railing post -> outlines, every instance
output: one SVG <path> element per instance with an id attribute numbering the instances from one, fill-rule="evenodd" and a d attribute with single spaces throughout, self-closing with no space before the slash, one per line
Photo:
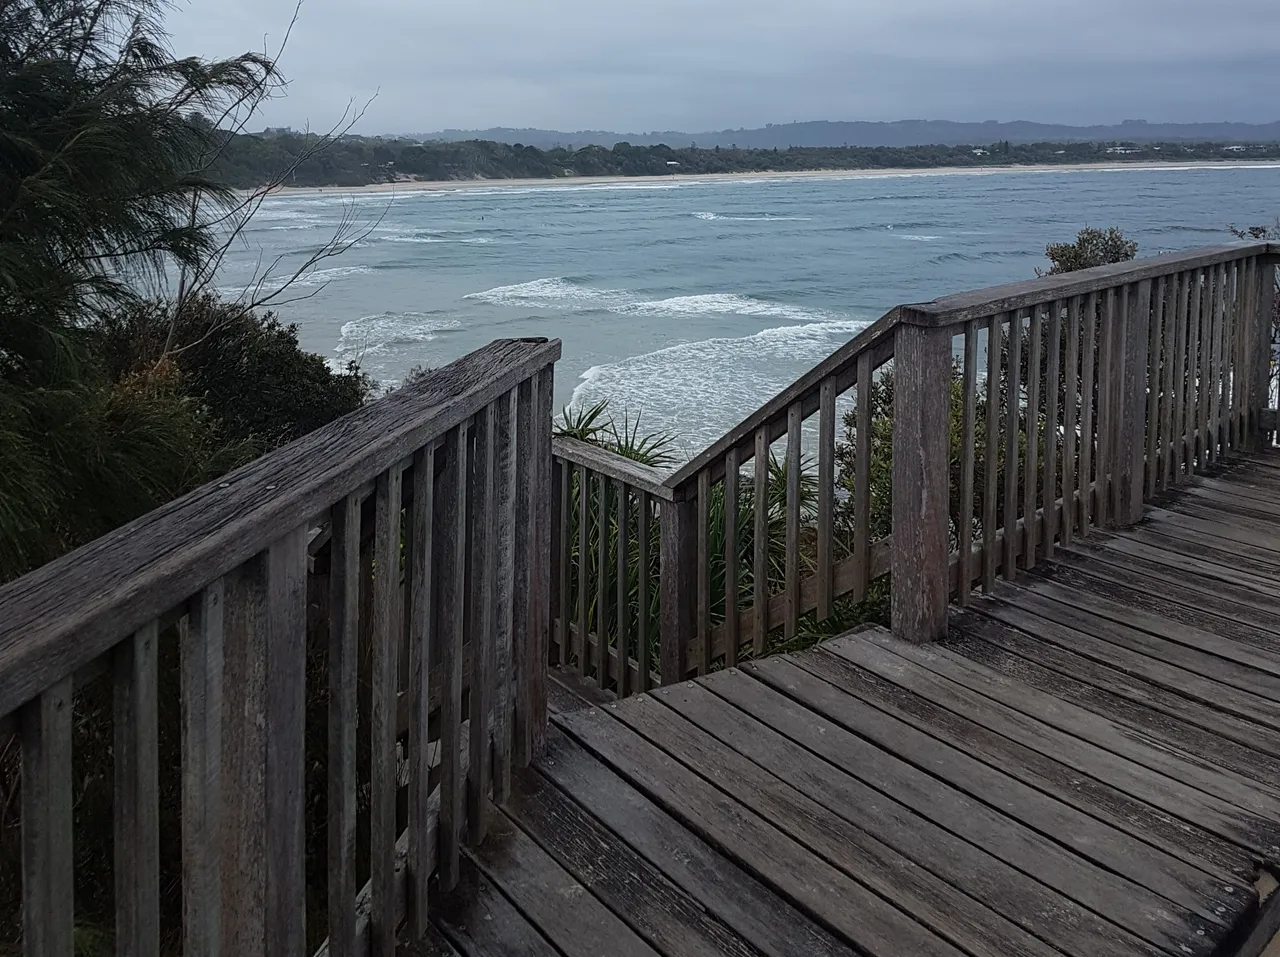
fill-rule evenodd
<path id="1" fill-rule="evenodd" d="M 933 328 L 912 324 L 912 314 L 904 309 L 903 320 L 895 335 L 892 485 L 892 555 L 891 618 L 894 635 L 911 642 L 927 642 L 946 637 L 949 594 L 949 413 L 951 382 L 951 334 L 948 328 Z"/>
<path id="2" fill-rule="evenodd" d="M 660 507 L 660 660 L 662 684 L 670 684 L 683 680 L 688 670 L 687 655 L 689 645 L 696 630 L 697 568 L 696 529 L 697 503 L 692 497 L 682 497 L 681 491 L 677 489 L 675 501 L 663 501 Z"/>
<path id="3" fill-rule="evenodd" d="M 1113 467 L 1118 473 L 1118 509 L 1113 521 L 1120 526 L 1134 524 L 1143 517 L 1144 488 L 1149 347 L 1149 333 L 1151 320 L 1152 281 L 1144 280 L 1128 288 L 1128 300 L 1123 311 L 1124 323 L 1121 342 L 1122 356 L 1119 406 L 1112 420 L 1120 429 L 1113 446 L 1116 452 Z"/>

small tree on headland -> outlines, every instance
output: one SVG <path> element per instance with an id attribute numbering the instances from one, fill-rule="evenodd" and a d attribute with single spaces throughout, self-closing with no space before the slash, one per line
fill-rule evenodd
<path id="1" fill-rule="evenodd" d="M 1130 261 L 1137 256 L 1138 242 L 1127 239 L 1119 228 L 1113 227 L 1103 230 L 1087 226 L 1079 232 L 1074 242 L 1048 244 L 1046 254 L 1052 265 L 1047 271 L 1037 269 L 1037 274 L 1041 276 L 1061 274 L 1094 267 Z"/>

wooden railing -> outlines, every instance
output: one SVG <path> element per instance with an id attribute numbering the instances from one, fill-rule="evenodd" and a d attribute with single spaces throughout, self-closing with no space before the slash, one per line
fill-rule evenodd
<path id="1" fill-rule="evenodd" d="M 1144 502 L 1275 426 L 1264 413 L 1270 373 L 1271 321 L 1279 247 L 1255 243 L 1229 245 L 1109 266 L 895 308 L 670 476 L 662 477 L 599 449 L 556 441 L 559 506 L 554 532 L 559 600 L 553 604 L 559 655 L 619 692 L 638 690 L 656 641 L 663 683 L 684 679 L 819 631 L 861 601 L 888 601 L 895 634 L 925 641 L 944 634 L 949 600 L 967 601 L 975 584 L 990 588 L 1093 527 L 1135 522 Z M 644 511 L 643 534 L 655 523 L 662 546 L 628 573 L 610 570 L 620 551 L 609 533 L 612 506 L 593 498 L 599 515 L 583 513 L 582 483 L 610 484 L 611 501 Z M 605 614 L 605 593 L 617 587 L 617 601 L 641 626 L 640 647 Z M 629 685 L 616 684 L 615 661 L 628 659 Z"/>
<path id="2" fill-rule="evenodd" d="M 484 837 L 486 800 L 506 797 L 512 764 L 526 765 L 542 746 L 546 717 L 545 665 L 549 638 L 552 384 L 559 342 L 499 341 L 0 589 L 0 735 L 20 735 L 24 954 L 71 957 L 73 946 L 73 813 L 73 714 L 107 724 L 113 783 L 115 951 L 137 957 L 160 952 L 161 781 L 180 774 L 182 937 L 185 955 L 301 954 L 306 941 L 324 939 L 329 955 L 392 954 L 402 917 L 419 936 L 426 928 L 428 875 L 448 889 L 459 876 L 459 843 Z M 169 693 L 181 699 L 180 769 L 161 765 L 157 702 Z M 308 901 L 306 833 L 322 834 L 317 870 L 327 874 L 327 895 Z M 101 714 L 81 713 L 80 688 L 108 681 L 110 703 Z M 323 764 L 319 819 L 306 794 L 310 760 Z M 307 721 L 328 746 L 307 755 Z M 327 927 L 307 927 L 307 914 L 327 914 Z"/>

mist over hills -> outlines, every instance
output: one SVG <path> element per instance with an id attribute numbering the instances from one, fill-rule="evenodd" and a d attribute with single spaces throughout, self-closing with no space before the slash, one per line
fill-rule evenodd
<path id="1" fill-rule="evenodd" d="M 1006 141 L 1012 143 L 1091 141 L 1170 142 L 1178 141 L 1248 143 L 1280 141 L 1280 122 L 1257 124 L 1226 122 L 1182 123 L 1153 123 L 1142 120 L 1128 120 L 1116 125 L 1073 126 L 1022 121 L 959 122 L 940 120 L 906 120 L 890 122 L 846 122 L 818 121 L 768 125 L 763 128 L 690 133 L 674 131 L 623 133 L 590 130 L 571 132 L 535 129 L 494 128 L 483 130 L 450 130 L 421 134 L 407 134 L 407 138 L 431 141 L 482 140 L 544 148 L 578 148 L 590 145 L 609 147 L 623 141 L 638 146 L 666 145 L 676 148 L 694 146 L 708 148 L 717 146 L 762 149 L 797 147 L 903 147 L 907 146 L 984 144 Z"/>

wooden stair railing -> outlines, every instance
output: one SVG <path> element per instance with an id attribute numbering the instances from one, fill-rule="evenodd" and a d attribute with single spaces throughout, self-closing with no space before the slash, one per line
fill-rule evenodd
<path id="1" fill-rule="evenodd" d="M 696 675 L 781 646 L 802 632 L 805 615 L 822 624 L 850 602 L 887 594 L 895 634 L 913 641 L 929 641 L 945 633 L 947 604 L 1028 567 L 1092 527 L 1131 524 L 1153 496 L 1259 439 L 1269 392 L 1271 320 L 1280 245 L 1241 242 L 1017 283 L 893 309 L 668 477 L 592 447 L 556 440 L 556 656 L 623 694 Z M 614 501 L 630 509 L 622 545 L 610 533 Z M 606 496 L 579 495 L 583 483 L 612 489 Z"/>
<path id="2" fill-rule="evenodd" d="M 78 687 L 106 679 L 113 703 L 115 939 L 118 952 L 145 957 L 160 948 L 159 734 L 157 701 L 167 687 L 181 698 L 181 840 L 183 952 L 189 955 L 293 955 L 326 931 L 329 955 L 392 955 L 402 918 L 416 937 L 427 930 L 427 880 L 434 870 L 446 890 L 458 879 L 460 842 L 483 839 L 487 799 L 504 800 L 513 764 L 528 765 L 545 739 L 547 650 L 549 638 L 552 388 L 559 341 L 503 339 L 0 588 L 0 733 L 20 735 L 22 771 L 22 947 L 28 957 L 71 957 L 73 950 L 72 708 Z M 310 822 L 327 833 L 327 928 L 308 927 L 305 845 L 306 706 L 327 696 L 327 821 Z M 368 859 L 357 861 L 358 793 L 368 795 Z M 307 688 L 310 651 L 324 662 L 324 688 Z M 160 667 L 165 642 L 177 642 L 178 669 Z"/>

